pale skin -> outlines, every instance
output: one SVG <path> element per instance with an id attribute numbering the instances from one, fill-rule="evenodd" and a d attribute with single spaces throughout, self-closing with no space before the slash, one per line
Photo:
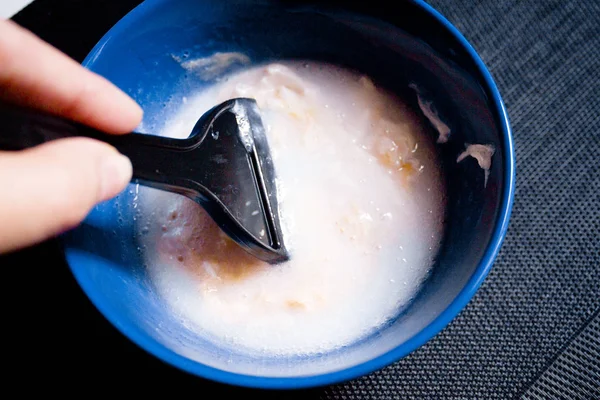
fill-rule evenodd
<path id="1" fill-rule="evenodd" d="M 114 197 L 122 191 L 130 181 L 132 173 L 131 162 L 107 144 L 87 138 L 70 138 L 53 141 L 30 149 L 16 152 L 0 151 L 0 253 L 6 253 L 39 243 L 77 226 L 96 204 Z M 128 96 L 107 80 L 83 67 L 27 30 L 8 20 L 0 20 L 0 101 L 43 110 L 91 126 L 110 134 L 124 134 L 135 129 L 142 120 L 142 109 Z"/>

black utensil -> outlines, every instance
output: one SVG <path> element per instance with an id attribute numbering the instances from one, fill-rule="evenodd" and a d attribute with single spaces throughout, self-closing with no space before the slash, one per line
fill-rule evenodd
<path id="1" fill-rule="evenodd" d="M 111 144 L 131 160 L 133 167 L 133 181 L 148 186 L 184 195 L 201 205 L 227 235 L 256 257 L 270 263 L 285 261 L 290 258 L 283 241 L 275 183 L 275 172 L 259 109 L 254 99 L 236 98 L 215 106 L 199 119 L 188 138 L 176 139 L 138 133 L 119 136 L 106 134 L 86 126 L 51 115 L 28 109 L 0 105 L 0 150 L 18 150 L 34 146 L 50 140 L 75 136 L 90 137 Z"/>

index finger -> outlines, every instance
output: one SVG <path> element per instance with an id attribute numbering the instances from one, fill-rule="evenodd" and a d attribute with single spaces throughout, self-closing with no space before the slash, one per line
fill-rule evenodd
<path id="1" fill-rule="evenodd" d="M 103 77 L 88 70 L 27 30 L 8 20 L 0 20 L 0 100 L 35 108 L 83 123 L 108 133 L 125 133 L 133 130 L 140 123 L 142 116 L 142 109 L 127 95 Z"/>

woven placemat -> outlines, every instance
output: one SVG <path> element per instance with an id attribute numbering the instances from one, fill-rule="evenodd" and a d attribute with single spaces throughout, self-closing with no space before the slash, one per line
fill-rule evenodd
<path id="1" fill-rule="evenodd" d="M 369 376 L 336 386 L 284 394 L 286 398 L 359 399 L 401 398 L 452 399 L 564 398 L 569 399 L 600 399 L 599 354 L 600 254 L 600 3 L 596 0 L 511 1 L 433 0 L 429 2 L 459 28 L 480 54 L 494 76 L 507 105 L 514 132 L 517 161 L 517 188 L 511 225 L 504 246 L 488 278 L 465 310 L 438 336 L 405 359 Z M 1 259 L 0 264 L 14 282 L 26 282 L 32 295 L 5 308 L 9 324 L 8 339 L 22 350 L 12 361 L 18 376 L 31 373 L 31 360 L 45 369 L 38 379 L 51 378 L 49 384 L 65 390 L 73 387 L 61 377 L 88 385 L 112 388 L 182 390 L 201 397 L 210 390 L 211 397 L 257 395 L 256 391 L 227 387 L 203 381 L 166 366 L 128 342 L 98 314 L 76 285 L 52 241 Z M 110 26 L 140 1 L 62 0 L 37 0 L 13 19 L 80 61 Z M 284 397 L 281 392 L 260 392 L 261 397 Z"/>

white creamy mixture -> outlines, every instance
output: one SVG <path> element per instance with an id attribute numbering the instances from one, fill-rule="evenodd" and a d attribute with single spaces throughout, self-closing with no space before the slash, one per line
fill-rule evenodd
<path id="1" fill-rule="evenodd" d="M 162 135 L 186 138 L 200 115 L 218 103 L 234 97 L 253 97 L 261 109 L 277 171 L 286 243 L 291 252 L 291 261 L 273 267 L 255 260 L 224 235 L 195 203 L 181 196 L 155 191 L 141 205 L 148 220 L 144 223 L 148 268 L 159 292 L 187 326 L 213 341 L 243 351 L 282 355 L 298 355 L 329 351 L 361 339 L 395 316 L 417 292 L 435 257 L 442 237 L 444 212 L 444 188 L 433 145 L 421 127 L 421 120 L 399 100 L 374 85 L 370 79 L 330 65 L 300 62 L 275 64 L 249 69 L 219 82 L 194 98 L 187 99 Z"/>

